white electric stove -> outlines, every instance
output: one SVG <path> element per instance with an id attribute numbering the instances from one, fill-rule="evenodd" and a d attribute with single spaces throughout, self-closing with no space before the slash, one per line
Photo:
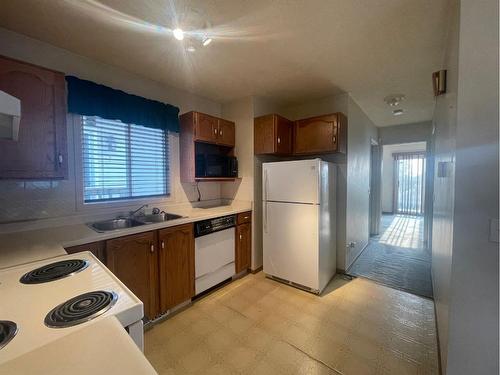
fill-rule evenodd
<path id="1" fill-rule="evenodd" d="M 115 316 L 140 349 L 143 350 L 143 303 L 90 252 L 81 252 L 13 267 L 0 271 L 0 363 L 6 362 L 71 333 L 84 328 L 108 316 Z"/>

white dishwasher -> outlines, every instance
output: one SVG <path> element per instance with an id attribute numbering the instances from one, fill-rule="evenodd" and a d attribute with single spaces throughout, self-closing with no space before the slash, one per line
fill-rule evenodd
<path id="1" fill-rule="evenodd" d="M 195 293 L 196 295 L 232 277 L 235 273 L 235 235 L 236 215 L 231 215 L 222 217 L 200 221 L 195 223 Z"/>

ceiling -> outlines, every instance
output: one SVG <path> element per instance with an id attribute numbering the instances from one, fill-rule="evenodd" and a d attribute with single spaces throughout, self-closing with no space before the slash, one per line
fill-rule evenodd
<path id="1" fill-rule="evenodd" d="M 448 20 L 448 0 L 215 0 L 51 0 L 2 0 L 0 7 L 0 26 L 97 60 L 120 67 L 148 78 L 221 102 L 253 95 L 268 97 L 290 104 L 348 91 L 377 126 L 384 126 L 430 120 L 433 113 L 434 101 L 430 74 L 441 67 Z M 400 105 L 406 112 L 401 116 L 392 116 L 392 110 L 383 100 L 387 95 L 403 93 L 407 99 Z M 191 35 L 181 42 L 173 38 L 171 30 L 179 25 Z M 198 40 L 202 29 L 212 35 L 213 43 L 203 48 Z M 186 47 L 193 44 L 197 52 L 187 52 Z"/>

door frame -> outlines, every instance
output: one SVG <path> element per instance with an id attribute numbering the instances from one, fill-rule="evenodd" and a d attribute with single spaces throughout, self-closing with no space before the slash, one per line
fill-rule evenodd
<path id="1" fill-rule="evenodd" d="M 380 226 L 382 211 L 381 201 L 382 197 L 381 193 L 382 187 L 382 155 L 383 149 L 377 140 L 370 138 L 370 153 L 369 176 L 369 236 L 371 237 L 380 234 Z"/>

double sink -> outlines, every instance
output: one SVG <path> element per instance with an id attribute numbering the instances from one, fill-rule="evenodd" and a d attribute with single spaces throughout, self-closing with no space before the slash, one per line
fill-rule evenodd
<path id="1" fill-rule="evenodd" d="M 163 222 L 184 218 L 183 216 L 174 214 L 167 213 L 161 212 L 163 213 L 145 215 L 134 217 L 123 218 L 119 218 L 101 221 L 97 222 L 89 223 L 88 226 L 94 230 L 100 233 L 122 229 L 131 228 L 139 226 Z"/>

